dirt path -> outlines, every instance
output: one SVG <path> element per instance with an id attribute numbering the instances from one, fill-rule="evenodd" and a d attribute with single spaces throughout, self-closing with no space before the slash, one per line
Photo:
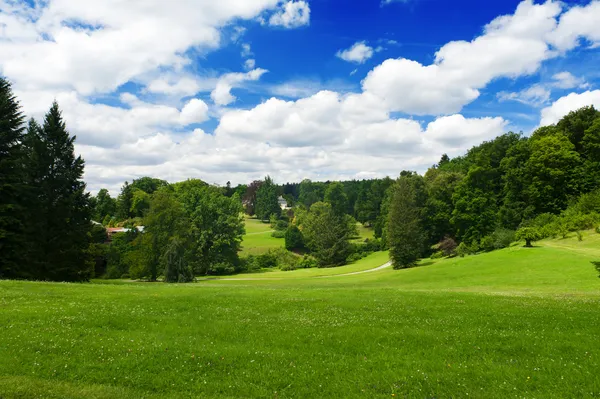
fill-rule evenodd
<path id="1" fill-rule="evenodd" d="M 318 276 L 316 276 L 322 278 L 329 277 L 334 277 L 345 276 L 356 275 L 366 273 L 374 272 L 388 268 L 392 266 L 392 262 L 390 261 L 383 265 L 376 268 L 367 270 L 354 272 L 350 273 L 340 274 L 336 275 Z"/>
<path id="2" fill-rule="evenodd" d="M 345 276 L 355 275 L 379 271 L 388 268 L 392 266 L 392 262 L 390 261 L 379 267 L 371 269 L 360 271 L 342 274 L 332 275 L 318 276 L 306 277 L 309 278 L 327 278 Z M 204 280 L 234 281 L 255 281 L 278 280 L 285 280 L 285 278 L 222 278 L 216 277 L 214 278 L 209 278 Z"/>

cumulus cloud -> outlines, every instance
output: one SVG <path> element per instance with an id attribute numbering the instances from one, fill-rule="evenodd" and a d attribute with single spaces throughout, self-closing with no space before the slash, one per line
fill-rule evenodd
<path id="1" fill-rule="evenodd" d="M 231 90 L 237 85 L 246 81 L 257 81 L 262 75 L 269 71 L 259 68 L 245 73 L 232 73 L 223 75 L 219 80 L 215 88 L 211 93 L 211 97 L 215 103 L 215 104 L 223 106 L 233 103 L 237 98 L 231 94 Z"/>
<path id="2" fill-rule="evenodd" d="M 373 56 L 374 52 L 373 48 L 367 45 L 365 41 L 355 43 L 351 48 L 341 51 L 343 50 L 338 51 L 336 55 L 339 58 L 345 61 L 359 64 L 363 64 L 365 62 Z"/>
<path id="3" fill-rule="evenodd" d="M 247 59 L 244 63 L 244 67 L 249 70 L 255 69 L 256 63 L 255 59 Z"/>
<path id="4" fill-rule="evenodd" d="M 552 80 L 553 78 L 552 86 L 558 88 L 563 89 L 582 88 L 586 88 L 590 85 L 582 78 L 577 78 L 569 72 L 565 71 L 553 75 Z"/>
<path id="5" fill-rule="evenodd" d="M 298 1 L 289 1 L 282 6 L 280 10 L 273 14 L 269 20 L 269 24 L 272 26 L 280 26 L 286 28 L 295 28 L 310 24 L 310 9 L 309 5 L 306 1 L 300 0 Z"/>
<path id="6" fill-rule="evenodd" d="M 512 15 L 501 16 L 488 24 L 480 35 L 469 41 L 453 41 L 441 47 L 430 65 L 403 58 L 387 60 L 370 71 L 359 87 L 301 79 L 262 87 L 263 92 L 295 101 L 275 97 L 241 110 L 208 106 L 197 93 L 211 92 L 211 98 L 218 107 L 234 103 L 233 88 L 252 87 L 265 72 L 248 58 L 243 65 L 248 72 L 205 77 L 192 72 L 205 69 L 197 64 L 191 65 L 189 54 L 204 54 L 223 45 L 223 31 L 240 43 L 244 31 L 233 29 L 242 20 L 255 20 L 264 15 L 269 25 L 291 28 L 310 23 L 310 9 L 306 1 L 257 0 L 183 0 L 173 3 L 156 0 L 144 2 L 55 0 L 35 2 L 37 8 L 30 7 L 28 2 L 3 2 L 1 12 L 0 71 L 15 83 L 15 90 L 29 116 L 41 117 L 55 98 L 62 107 L 70 132 L 77 135 L 77 150 L 86 158 L 86 179 L 93 192 L 104 186 L 116 192 L 124 180 L 150 175 L 173 181 L 196 177 L 212 182 L 242 183 L 271 173 L 279 182 L 305 179 L 343 179 L 395 175 L 402 169 L 424 170 L 445 153 L 456 156 L 472 146 L 504 132 L 509 122 L 496 117 L 466 118 L 458 113 L 492 81 L 503 77 L 512 79 L 537 72 L 544 61 L 562 55 L 577 45 L 598 44 L 594 21 L 600 20 L 597 2 L 564 10 L 562 3 L 551 1 L 536 5 L 532 0 L 524 0 Z M 542 123 L 553 123 L 569 111 L 590 103 L 600 107 L 600 91 L 590 91 L 563 97 L 542 111 Z M 563 72 L 542 88 L 584 88 L 585 80 Z M 191 131 L 190 125 L 205 122 L 210 115 L 221 114 L 215 132 Z M 511 99 L 543 102 L 544 90 L 528 88 Z M 435 115 L 432 122 L 396 116 L 396 112 L 418 115 Z M 244 59 L 253 55 L 249 43 L 240 44 Z M 116 100 L 113 106 L 93 101 L 104 96 Z M 347 57 L 359 64 L 368 54 L 364 53 Z M 124 83 L 133 83 L 131 93 L 120 94 Z"/>
<path id="7" fill-rule="evenodd" d="M 595 90 L 593 91 L 587 91 L 583 93 L 572 93 L 559 99 L 552 104 L 541 111 L 541 120 L 540 125 L 543 126 L 557 123 L 565 115 L 582 107 L 593 105 L 596 109 L 600 109 L 600 90 Z"/>
<path id="8" fill-rule="evenodd" d="M 462 107 L 479 97 L 481 89 L 494 79 L 502 77 L 512 78 L 533 73 L 538 70 L 543 61 L 554 56 L 546 40 L 547 35 L 556 28 L 556 18 L 561 12 L 560 4 L 550 1 L 539 5 L 527 0 L 519 4 L 514 14 L 496 18 L 484 28 L 484 34 L 469 42 L 463 41 L 454 41 L 443 46 L 435 55 L 435 62 L 429 66 L 407 59 L 388 59 L 371 71 L 363 82 L 363 89 L 379 96 L 386 101 L 390 110 L 420 115 L 454 113 L 460 111 Z"/>
<path id="9" fill-rule="evenodd" d="M 187 125 L 197 123 L 201 123 L 206 121 L 209 119 L 208 112 L 208 108 L 207 104 L 203 101 L 199 99 L 191 99 L 183 108 L 180 114 L 180 120 L 183 125 Z"/>

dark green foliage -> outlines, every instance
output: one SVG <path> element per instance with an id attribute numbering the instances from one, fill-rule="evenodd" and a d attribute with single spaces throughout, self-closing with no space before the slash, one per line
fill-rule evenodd
<path id="1" fill-rule="evenodd" d="M 315 203 L 322 201 L 324 198 L 324 192 L 325 188 L 324 184 L 320 183 L 315 183 L 308 179 L 305 179 L 300 183 L 299 188 L 299 194 L 298 201 L 302 204 L 308 209 Z"/>
<path id="2" fill-rule="evenodd" d="M 111 242 L 106 250 L 106 272 L 102 277 L 109 279 L 118 279 L 124 274 L 130 274 L 130 269 L 131 270 L 135 270 L 137 266 L 135 262 L 136 258 L 134 253 L 137 247 L 135 241 L 140 236 L 137 230 L 133 229 L 128 232 L 114 234 L 111 239 Z M 131 273 L 136 278 L 141 278 L 145 277 L 143 273 Z"/>
<path id="3" fill-rule="evenodd" d="M 255 215 L 256 211 L 257 197 L 257 193 L 264 181 L 256 180 L 251 183 L 251 184 L 247 186 L 245 191 L 241 198 L 244 208 L 246 214 L 251 216 Z"/>
<path id="4" fill-rule="evenodd" d="M 302 221 L 302 232 L 304 239 L 306 245 L 322 267 L 343 265 L 350 251 L 348 240 L 351 233 L 346 219 L 336 214 L 328 203 L 318 202 L 311 206 L 311 208 Z"/>
<path id="5" fill-rule="evenodd" d="M 117 208 L 117 201 L 111 197 L 107 189 L 101 189 L 98 193 L 94 200 L 94 208 L 93 215 L 94 219 L 98 222 L 102 222 L 108 215 L 109 218 L 115 216 Z"/>
<path id="6" fill-rule="evenodd" d="M 418 203 L 418 192 L 410 177 L 404 176 L 399 179 L 394 188 L 390 204 L 387 228 L 387 239 L 390 249 L 390 255 L 395 269 L 399 269 L 414 266 L 423 252 L 425 241 L 425 235 L 422 224 L 423 224 Z"/>
<path id="7" fill-rule="evenodd" d="M 24 202 L 28 194 L 27 188 L 24 184 L 26 173 L 24 166 L 26 151 L 23 145 L 24 135 L 24 118 L 19 104 L 13 94 L 10 84 L 0 77 L 0 278 L 25 278 L 29 277 L 28 271 L 24 270 L 23 260 L 23 253 L 27 247 L 24 231 L 25 227 L 23 221 L 26 214 L 26 206 Z"/>
<path id="8" fill-rule="evenodd" d="M 92 276 L 93 264 L 87 252 L 90 243 L 91 217 L 90 195 L 85 192 L 86 186 L 82 180 L 85 162 L 79 157 L 75 157 L 74 148 L 75 137 L 71 137 L 67 130 L 57 103 L 54 103 L 45 118 L 43 128 L 32 122 L 27 134 L 27 141 L 31 146 L 28 168 L 28 183 L 36 189 L 29 210 L 28 230 L 29 258 L 27 263 L 34 278 L 57 281 L 86 281 Z"/>
<path id="9" fill-rule="evenodd" d="M 90 242 L 98 244 L 102 244 L 106 242 L 108 238 L 107 234 L 107 230 L 102 225 L 94 224 L 91 229 L 90 232 Z"/>
<path id="10" fill-rule="evenodd" d="M 142 194 L 138 193 L 136 203 L 135 194 L 138 190 L 146 194 L 150 195 L 169 184 L 166 181 L 149 177 L 143 177 L 138 179 L 133 180 L 131 184 L 126 181 L 117 200 L 116 212 L 118 220 L 123 220 L 136 217 L 142 217 L 144 212 L 149 208 L 149 199 Z"/>
<path id="11" fill-rule="evenodd" d="M 342 216 L 346 214 L 348 207 L 348 198 L 344 190 L 343 184 L 339 182 L 335 182 L 328 185 L 325 194 L 325 202 L 329 203 L 334 213 L 339 216 Z"/>
<path id="12" fill-rule="evenodd" d="M 281 209 L 278 202 L 277 188 L 272 179 L 268 175 L 256 193 L 256 201 L 255 212 L 257 217 L 261 220 L 265 221 L 269 220 L 273 214 L 277 218 L 279 218 L 281 214 Z"/>
<path id="13" fill-rule="evenodd" d="M 277 230 L 271 233 L 271 235 L 272 237 L 277 238 L 285 238 L 286 234 L 286 230 Z"/>
<path id="14" fill-rule="evenodd" d="M 442 254 L 442 256 L 450 256 L 455 254 L 456 249 L 458 245 L 454 239 L 450 237 L 446 236 L 446 237 L 439 242 L 439 243 L 434 246 L 434 249 Z"/>
<path id="15" fill-rule="evenodd" d="M 304 241 L 302 233 L 296 225 L 289 225 L 284 237 L 285 239 L 285 248 L 290 251 L 295 250 L 299 250 L 304 248 Z"/>

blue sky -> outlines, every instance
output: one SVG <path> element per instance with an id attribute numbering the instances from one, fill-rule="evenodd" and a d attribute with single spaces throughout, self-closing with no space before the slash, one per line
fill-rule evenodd
<path id="1" fill-rule="evenodd" d="M 509 130 L 529 133 L 541 124 L 554 123 L 569 111 L 585 105 L 600 106 L 599 73 L 600 49 L 600 1 L 488 1 L 400 0 L 383 3 L 379 0 L 182 0 L 176 3 L 162 1 L 101 0 L 91 3 L 72 0 L 24 1 L 0 0 L 0 73 L 12 81 L 26 114 L 40 119 L 54 98 L 59 102 L 71 132 L 77 135 L 77 149 L 87 161 L 86 179 L 91 192 L 105 186 L 115 194 L 123 182 L 146 174 L 174 181 L 197 177 L 216 184 L 243 183 L 269 174 L 279 181 L 365 178 L 398 174 L 403 168 L 423 172 L 443 154 L 460 155 L 470 147 Z"/>

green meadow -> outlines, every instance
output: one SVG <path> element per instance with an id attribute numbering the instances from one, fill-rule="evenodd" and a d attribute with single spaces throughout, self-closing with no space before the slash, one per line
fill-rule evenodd
<path id="1" fill-rule="evenodd" d="M 207 280 L 185 285 L 132 282 L 75 284 L 0 281 L 0 396 L 4 398 L 229 398 L 252 397 L 275 398 L 459 398 L 579 398 L 600 396 L 600 279 L 593 263 L 600 260 L 600 234 L 588 232 L 580 243 L 576 238 L 542 241 L 530 249 L 515 245 L 503 250 L 462 258 L 423 260 L 418 268 L 396 271 L 389 267 L 370 272 L 388 261 L 386 253 L 377 253 L 349 266 L 330 269 L 311 269 L 288 272 L 271 271 Z"/>
<path id="2" fill-rule="evenodd" d="M 275 238 L 271 236 L 273 230 L 269 224 L 253 218 L 245 218 L 245 225 L 246 233 L 243 238 L 240 256 L 255 255 L 260 255 L 265 253 L 272 249 L 279 248 L 284 246 L 284 239 L 280 238 Z"/>

